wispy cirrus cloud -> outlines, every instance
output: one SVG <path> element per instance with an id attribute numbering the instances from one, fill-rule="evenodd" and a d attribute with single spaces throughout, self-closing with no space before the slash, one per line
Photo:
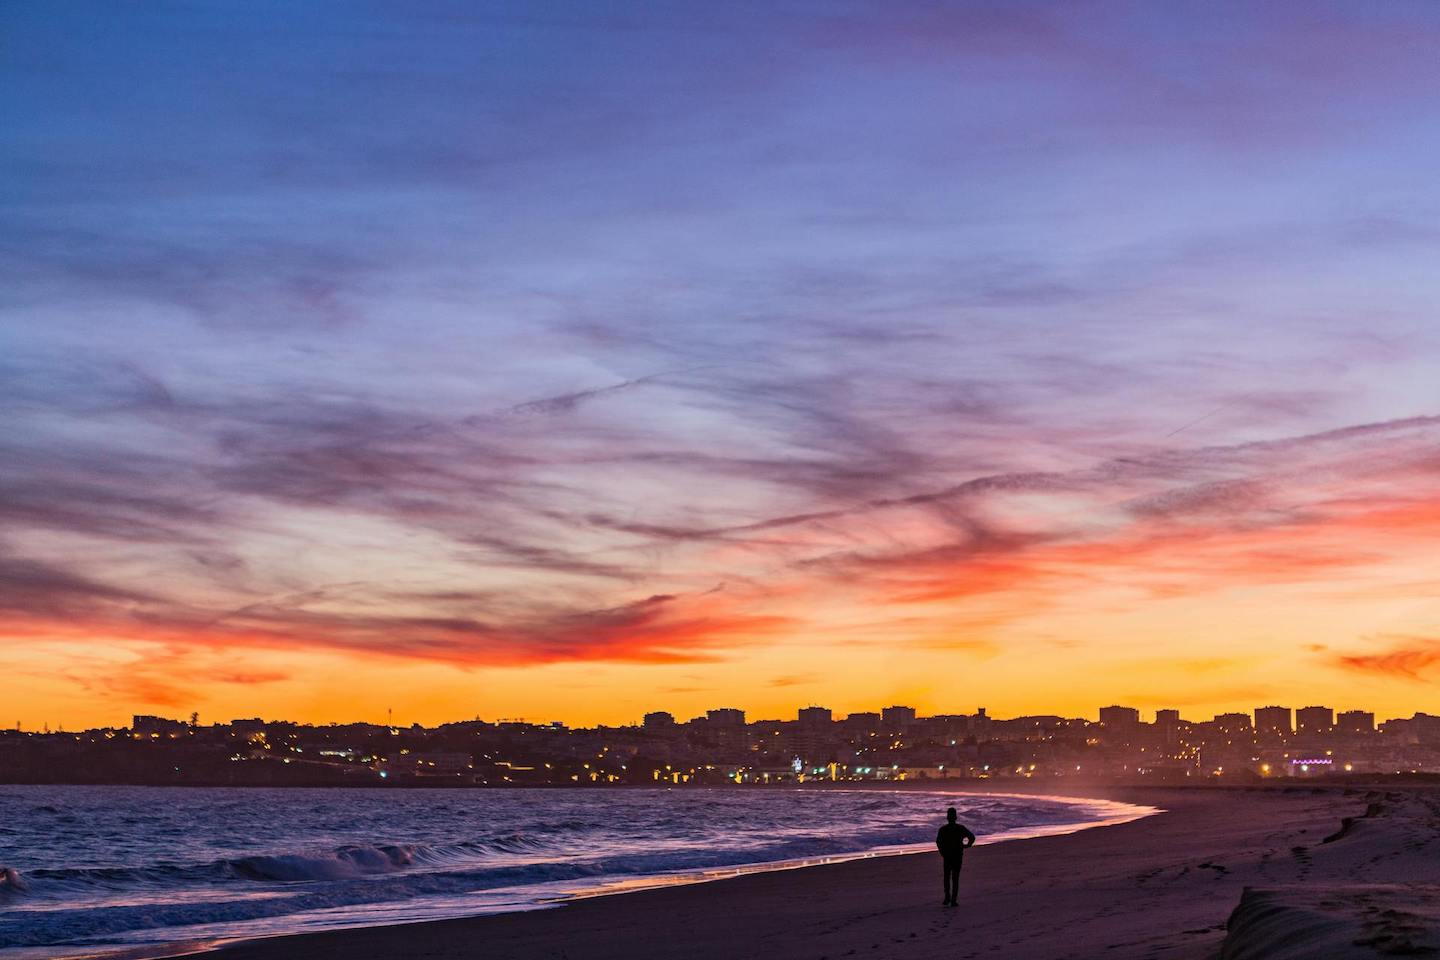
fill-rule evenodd
<path id="1" fill-rule="evenodd" d="M 268 678 L 269 666 L 221 663 L 225 651 L 312 651 L 458 665 L 728 663 L 826 638 L 854 657 L 893 647 L 925 663 L 966 650 L 1000 669 L 1009 650 L 1120 651 L 1105 629 L 1146 605 L 1255 590 L 1282 605 L 1293 593 L 1383 619 L 1428 580 L 1417 557 L 1437 527 L 1433 230 L 1432 46 L 1440 21 L 1422 8 L 1111 11 L 976 4 L 898 11 L 871 4 L 603 13 L 578 2 L 549 9 L 358 11 L 343 24 L 319 12 L 288 21 L 300 44 L 275 46 L 268 11 L 16 10 L 5 23 L 19 55 L 0 64 L 16 135 L 1 144 L 0 282 L 0 591 L 9 637 L 112 636 L 170 644 L 176 672 Z M 137 671 L 135 696 L 165 697 L 160 673 Z"/>

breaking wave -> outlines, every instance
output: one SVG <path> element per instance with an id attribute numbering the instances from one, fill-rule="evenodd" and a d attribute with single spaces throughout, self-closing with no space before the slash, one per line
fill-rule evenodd
<path id="1" fill-rule="evenodd" d="M 0 894 L 12 894 L 26 891 L 26 884 L 20 872 L 10 867 L 0 866 Z"/>

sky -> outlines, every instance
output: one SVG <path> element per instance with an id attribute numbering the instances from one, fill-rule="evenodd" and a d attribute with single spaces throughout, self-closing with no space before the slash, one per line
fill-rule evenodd
<path id="1" fill-rule="evenodd" d="M 855 0 L 746 3 L 11 2 L 0 6 L 0 665 L 6 679 L 1 725 L 125 725 L 132 713 L 412 723 L 484 717 L 622 724 L 658 708 L 685 718 L 720 705 L 785 719 L 799 706 L 1093 716 L 1101 704 L 1179 708 L 1189 720 L 1268 703 L 1440 712 L 1440 189 L 1440 9 L 1429 3 L 903 3 Z"/>

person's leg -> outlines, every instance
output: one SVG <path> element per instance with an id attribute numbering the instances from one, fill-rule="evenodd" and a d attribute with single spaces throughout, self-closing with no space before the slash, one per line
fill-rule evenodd
<path id="1" fill-rule="evenodd" d="M 958 867 L 951 861 L 946 860 L 944 872 L 945 888 L 945 902 L 953 904 L 957 902 L 958 892 Z"/>

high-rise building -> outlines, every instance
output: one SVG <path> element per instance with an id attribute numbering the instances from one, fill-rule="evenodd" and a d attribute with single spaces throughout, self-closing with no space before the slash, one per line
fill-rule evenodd
<path id="1" fill-rule="evenodd" d="M 909 727 L 915 722 L 917 715 L 916 708 L 896 705 L 882 708 L 882 722 L 887 731 L 895 731 Z"/>
<path id="2" fill-rule="evenodd" d="M 1419 743 L 1430 745 L 1440 744 L 1440 716 L 1419 712 L 1415 712 L 1410 721 Z"/>
<path id="3" fill-rule="evenodd" d="M 797 717 L 800 727 L 827 727 L 831 724 L 833 717 L 832 711 L 828 708 L 816 706 L 811 706 L 799 709 Z"/>
<path id="4" fill-rule="evenodd" d="M 1293 731 L 1292 712 L 1291 708 L 1273 705 L 1256 708 L 1254 712 L 1256 731 L 1261 734 L 1273 734 L 1288 735 Z"/>
<path id="5" fill-rule="evenodd" d="M 848 714 L 843 723 L 854 732 L 861 733 L 877 732 L 880 728 L 882 723 L 881 714 L 874 712 L 853 712 Z"/>
<path id="6" fill-rule="evenodd" d="M 1180 711 L 1177 709 L 1156 709 L 1155 723 L 1159 726 L 1173 726 L 1180 723 Z"/>
<path id="7" fill-rule="evenodd" d="M 1244 713 L 1233 712 L 1218 714 L 1214 717 L 1214 723 L 1217 729 L 1227 733 L 1234 734 L 1248 733 L 1253 728 L 1250 716 Z"/>
<path id="8" fill-rule="evenodd" d="M 994 719 L 987 715 L 986 707 L 979 707 L 974 715 L 968 718 L 967 728 L 970 735 L 988 739 Z"/>
<path id="9" fill-rule="evenodd" d="M 1331 707 L 1320 706 L 1308 706 L 1297 710 L 1295 716 L 1297 732 L 1304 734 L 1318 734 L 1330 732 L 1334 725 L 1334 713 Z"/>
<path id="10" fill-rule="evenodd" d="M 1099 717 L 1100 723 L 1108 727 L 1129 727 L 1138 725 L 1140 720 L 1139 709 L 1122 706 L 1107 706 L 1099 708 Z"/>
<path id="11" fill-rule="evenodd" d="M 1355 734 L 1366 734 L 1373 733 L 1375 729 L 1375 716 L 1373 712 L 1360 710 L 1341 711 L 1336 718 L 1336 729 L 1341 732 Z"/>
<path id="12" fill-rule="evenodd" d="M 718 727 L 743 727 L 745 723 L 745 714 L 743 710 L 732 708 L 717 708 L 708 710 L 706 715 L 711 724 Z"/>
<path id="13" fill-rule="evenodd" d="M 646 713 L 643 718 L 643 724 L 644 728 L 652 730 L 665 729 L 671 728 L 676 724 L 672 713 L 661 711 Z"/>

